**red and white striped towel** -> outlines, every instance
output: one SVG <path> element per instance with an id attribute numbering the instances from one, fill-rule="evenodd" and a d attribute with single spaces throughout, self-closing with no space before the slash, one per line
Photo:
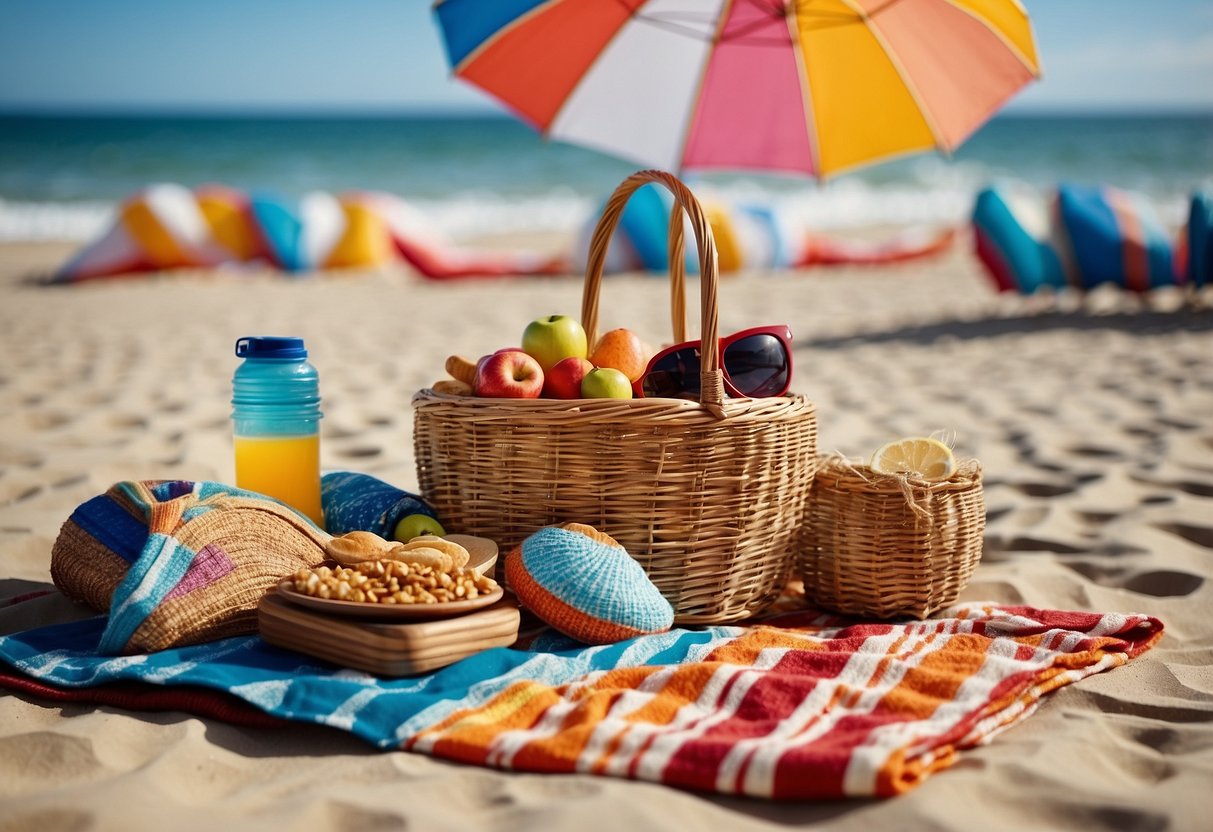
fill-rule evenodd
<path id="1" fill-rule="evenodd" d="M 1162 623 L 1150 616 L 1054 611 L 974 604 L 954 607 L 938 619 L 909 623 L 849 624 L 838 618 L 801 613 L 762 626 L 713 628 L 708 634 L 684 632 L 703 641 L 679 664 L 649 664 L 596 671 L 559 685 L 520 680 L 485 701 L 472 695 L 446 717 L 405 740 L 404 748 L 472 763 L 516 770 L 595 773 L 641 779 L 700 790 L 774 798 L 830 798 L 898 794 L 954 762 L 960 750 L 978 745 L 1031 714 L 1045 694 L 1087 676 L 1122 665 L 1151 646 L 1162 634 Z"/>

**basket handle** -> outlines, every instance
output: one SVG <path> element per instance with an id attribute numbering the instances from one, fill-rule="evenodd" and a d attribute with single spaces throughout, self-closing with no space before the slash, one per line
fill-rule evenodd
<path id="1" fill-rule="evenodd" d="M 631 175 L 618 186 L 608 201 L 591 239 L 583 292 L 581 320 L 591 346 L 595 343 L 601 282 L 608 246 L 628 200 L 637 189 L 651 182 L 661 184 L 673 194 L 675 201 L 671 214 L 669 233 L 672 326 L 676 344 L 686 340 L 685 284 L 683 214 L 689 217 L 696 240 L 700 268 L 701 368 L 700 403 L 718 417 L 723 418 L 724 385 L 719 363 L 718 320 L 718 253 L 709 222 L 697 198 L 677 177 L 663 171 L 643 170 Z"/>

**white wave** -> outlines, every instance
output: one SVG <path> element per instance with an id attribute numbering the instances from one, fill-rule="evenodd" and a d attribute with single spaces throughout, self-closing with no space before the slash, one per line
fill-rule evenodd
<path id="1" fill-rule="evenodd" d="M 910 175 L 883 182 L 851 177 L 820 184 L 809 182 L 797 186 L 786 181 L 741 178 L 690 183 L 703 201 L 770 206 L 792 226 L 815 230 L 840 230 L 882 226 L 949 225 L 967 222 L 977 191 L 992 178 L 989 170 L 925 161 L 910 168 Z M 508 194 L 487 190 L 461 190 L 442 197 L 406 198 L 440 232 L 457 241 L 489 235 L 540 232 L 574 232 L 594 220 L 608 194 L 590 195 L 559 186 L 539 193 Z M 82 242 L 97 238 L 113 219 L 116 203 L 97 201 L 53 202 L 25 202 L 0 199 L 0 242 L 56 240 Z M 1177 228 L 1187 215 L 1187 195 L 1176 192 L 1148 194 L 1165 226 Z M 1011 182 L 1046 199 L 1049 190 L 1028 182 Z"/>
<path id="2" fill-rule="evenodd" d="M 60 241 L 81 242 L 93 239 L 103 233 L 112 220 L 115 208 L 115 203 L 95 201 L 67 202 L 23 202 L 11 201 L 0 198 L 0 242 L 37 241 Z"/>
<path id="3" fill-rule="evenodd" d="M 559 188 L 540 194 L 521 196 L 509 196 L 487 191 L 461 191 L 440 199 L 409 199 L 409 204 L 423 212 L 436 228 L 453 238 L 460 239 L 502 233 L 570 231 L 580 227 L 597 209 L 597 200 L 576 193 L 571 189 Z"/>
<path id="4" fill-rule="evenodd" d="M 423 212 L 437 230 L 455 239 L 463 239 L 493 234 L 553 231 L 568 231 L 576 228 L 597 209 L 595 200 L 577 195 L 571 190 L 561 189 L 538 195 L 509 197 L 490 192 L 470 191 L 456 193 L 446 198 L 409 200 L 410 205 Z M 0 198 L 0 242 L 62 241 L 85 242 L 99 237 L 114 219 L 117 203 L 94 201 L 59 202 L 35 202 L 13 201 Z"/>
<path id="5" fill-rule="evenodd" d="M 928 188 L 906 184 L 874 185 L 856 179 L 820 185 L 806 182 L 803 188 L 773 187 L 753 179 L 727 183 L 696 183 L 692 187 L 702 199 L 731 204 L 756 204 L 769 206 L 793 224 L 811 229 L 840 229 L 890 225 L 949 224 L 963 222 L 971 210 L 978 188 L 968 183 L 944 183 Z M 441 199 L 410 200 L 438 229 L 458 240 L 489 234 L 520 232 L 574 231 L 595 219 L 607 195 L 593 197 L 563 189 L 515 198 L 491 192 L 463 191 Z"/>

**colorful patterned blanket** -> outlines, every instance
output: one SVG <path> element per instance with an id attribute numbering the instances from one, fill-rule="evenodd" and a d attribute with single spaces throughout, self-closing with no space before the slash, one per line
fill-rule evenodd
<path id="1" fill-rule="evenodd" d="M 247 636 L 152 653 L 113 657 L 96 652 L 107 620 L 96 618 L 0 637 L 0 660 L 28 678 L 56 688 L 79 688 L 118 682 L 201 687 L 229 693 L 276 717 L 341 727 L 384 749 L 400 748 L 502 769 L 548 772 L 582 772 L 652 781 L 692 789 L 769 798 L 829 798 L 900 794 L 953 763 L 960 751 L 984 743 L 1032 713 L 1045 694 L 1093 674 L 1120 666 L 1161 638 L 1163 625 L 1153 617 L 971 604 L 954 607 L 933 620 L 892 624 L 856 623 L 812 612 L 789 614 L 758 626 L 678 630 L 601 647 L 589 647 L 544 634 L 526 649 L 492 649 L 429 675 L 392 681 L 326 665 Z"/>

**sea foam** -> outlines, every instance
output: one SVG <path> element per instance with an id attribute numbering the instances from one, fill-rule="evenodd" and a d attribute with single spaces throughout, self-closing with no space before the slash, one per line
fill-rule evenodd
<path id="1" fill-rule="evenodd" d="M 943 176 L 931 184 L 905 182 L 872 183 L 859 178 L 843 179 L 822 184 L 807 182 L 798 187 L 745 178 L 692 182 L 693 191 L 706 203 L 766 205 L 800 228 L 825 231 L 867 228 L 877 226 L 954 225 L 966 222 L 981 183 L 968 176 Z M 492 190 L 460 189 L 441 197 L 429 196 L 408 201 L 427 217 L 432 228 L 456 240 L 515 233 L 573 232 L 596 219 L 607 196 L 583 194 L 564 186 L 531 193 L 506 195 Z M 0 198 L 0 242 L 47 241 L 85 242 L 99 236 L 113 219 L 118 203 L 99 201 L 16 202 Z M 1182 194 L 1170 194 L 1152 199 L 1164 225 L 1177 229 L 1183 222 L 1187 202 Z"/>

